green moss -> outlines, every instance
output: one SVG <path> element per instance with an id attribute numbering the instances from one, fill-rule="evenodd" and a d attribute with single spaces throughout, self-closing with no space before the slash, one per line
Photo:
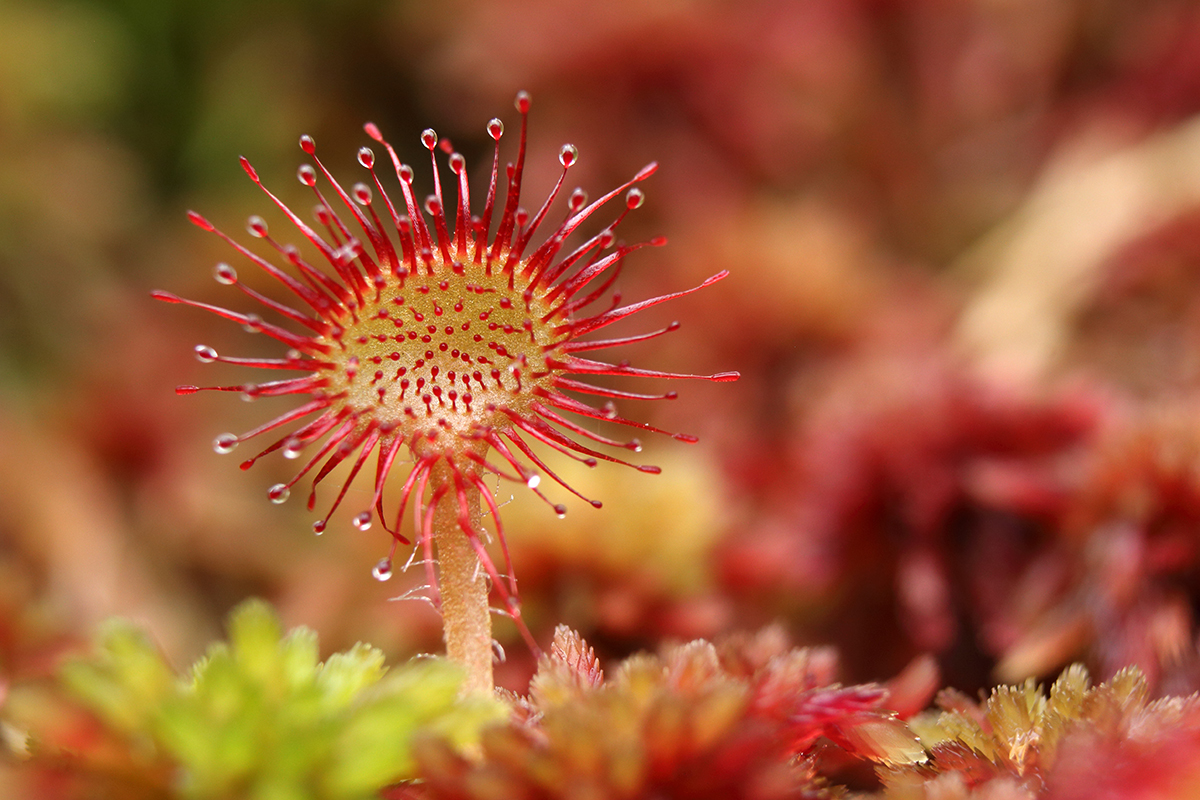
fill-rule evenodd
<path id="1" fill-rule="evenodd" d="M 113 623 L 102 632 L 96 654 L 66 664 L 62 676 L 68 688 L 109 726 L 178 765 L 178 792 L 187 798 L 246 798 L 256 800 L 350 800 L 374 797 L 383 786 L 415 776 L 410 744 L 418 731 L 432 731 L 463 747 L 477 743 L 482 726 L 506 718 L 508 707 L 490 698 L 457 699 L 462 676 L 457 667 L 441 659 L 424 659 L 389 670 L 380 651 L 361 643 L 320 663 L 316 633 L 302 627 L 286 633 L 271 608 L 261 601 L 248 601 L 230 614 L 228 643 L 218 643 L 184 676 L 175 676 L 146 635 L 126 622 Z"/>

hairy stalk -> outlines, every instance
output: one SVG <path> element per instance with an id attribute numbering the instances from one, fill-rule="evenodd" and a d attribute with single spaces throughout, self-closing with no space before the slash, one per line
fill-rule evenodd
<path id="1" fill-rule="evenodd" d="M 478 693 L 490 694 L 494 692 L 492 631 L 488 578 L 474 547 L 459 525 L 459 502 L 454 491 L 445 493 L 438 501 L 434 516 L 432 534 L 436 549 L 445 641 L 448 658 L 464 667 L 467 676 L 462 688 L 463 696 Z M 480 497 L 477 489 L 468 485 L 466 493 L 467 507 L 471 523 L 482 540 L 480 524 Z M 432 484 L 439 486 L 454 486 L 452 467 L 444 461 L 433 468 Z"/>

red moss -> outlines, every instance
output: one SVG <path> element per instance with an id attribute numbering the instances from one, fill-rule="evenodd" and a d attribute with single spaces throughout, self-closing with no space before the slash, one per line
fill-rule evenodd
<path id="1" fill-rule="evenodd" d="M 1077 462 L 1096 425 L 1096 407 L 1086 399 L 1066 397 L 1048 402 L 1026 398 L 970 379 L 935 356 L 905 357 L 853 363 L 840 371 L 793 442 L 791 458 L 776 478 L 768 513 L 727 544 L 720 563 L 726 585 L 748 599 L 773 591 L 802 612 L 824 614 L 822 637 L 837 644 L 852 665 L 870 675 L 897 669 L 920 652 L 936 652 L 956 682 L 984 685 L 989 653 L 998 653 L 1011 638 L 1010 616 L 1030 563 L 1059 550 L 1053 527 L 1069 490 L 1057 476 L 1063 465 Z"/>
<path id="2" fill-rule="evenodd" d="M 667 648 L 658 656 L 638 655 L 620 664 L 606 677 L 589 646 L 570 630 L 559 627 L 550 654 L 543 658 L 527 698 L 517 698 L 519 711 L 508 725 L 485 731 L 481 759 L 464 759 L 438 738 L 425 738 L 416 747 L 424 784 L 420 787 L 395 787 L 387 797 L 485 798 L 498 797 L 547 798 L 565 797 L 702 798 L 835 798 L 842 792 L 831 785 L 817 754 L 833 740 L 851 757 L 878 764 L 902 765 L 925 759 L 923 750 L 888 705 L 886 688 L 876 685 L 842 687 L 835 683 L 838 660 L 828 649 L 789 649 L 776 629 L 714 645 L 702 640 Z"/>

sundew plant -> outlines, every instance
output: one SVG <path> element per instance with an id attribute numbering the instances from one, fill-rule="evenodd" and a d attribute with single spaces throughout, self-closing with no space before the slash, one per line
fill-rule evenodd
<path id="1" fill-rule="evenodd" d="M 663 245 L 664 238 L 629 245 L 617 239 L 617 226 L 645 200 L 638 184 L 656 172 L 653 163 L 593 201 L 578 187 L 554 210 L 579 151 L 565 144 L 558 155 L 563 173 L 534 214 L 520 206 L 530 97 L 522 91 L 515 102 L 522 118 L 516 160 L 501 167 L 502 120 L 486 124 L 497 146 L 482 211 L 474 212 L 464 158 L 429 128 L 420 137 L 431 158 L 432 193 L 419 201 L 413 172 L 372 123 L 365 126 L 366 134 L 384 149 L 399 181 L 398 200 L 384 188 L 371 147 L 361 147 L 357 158 L 370 180 L 345 189 L 321 163 L 312 137 L 303 136 L 299 146 L 314 162 L 300 166 L 297 178 L 316 195 L 315 226 L 303 220 L 267 188 L 246 158 L 240 164 L 316 254 L 315 264 L 303 250 L 274 237 L 262 217 L 251 217 L 247 231 L 276 252 L 269 260 L 192 211 L 190 221 L 227 241 L 243 261 L 277 279 L 292 296 L 284 303 L 242 284 L 233 265 L 217 264 L 215 280 L 239 290 L 268 312 L 267 318 L 155 292 L 157 299 L 205 309 L 279 341 L 288 351 L 276 359 L 227 357 L 202 344 L 194 352 L 201 361 L 302 375 L 240 384 L 178 388 L 180 395 L 211 389 L 255 397 L 296 395 L 296 407 L 244 434 L 220 434 L 213 447 L 224 454 L 255 438 L 275 439 L 242 464 L 243 470 L 274 451 L 304 462 L 293 479 L 269 488 L 270 500 L 284 503 L 300 480 L 311 474 L 310 510 L 318 484 L 344 462 L 349 475 L 313 529 L 320 534 L 359 473 L 373 459 L 375 476 L 372 503 L 354 516 L 354 525 L 365 531 L 377 520 L 392 537 L 391 551 L 374 567 L 375 578 L 388 579 L 397 545 L 411 542 L 402 531 L 404 511 L 412 509 L 412 541 L 422 550 L 434 601 L 443 614 L 448 655 L 467 666 L 473 690 L 492 690 L 489 591 L 493 587 L 535 653 L 538 647 L 521 618 L 516 580 L 489 474 L 523 484 L 543 499 L 543 475 L 578 496 L 536 453 L 535 443 L 594 467 L 601 459 L 655 474 L 660 468 L 619 459 L 612 451 L 639 452 L 640 439 L 618 440 L 595 432 L 576 418 L 593 418 L 692 443 L 697 439 L 621 416 L 616 400 L 673 399 L 676 393 L 637 394 L 591 383 L 592 375 L 733 381 L 737 372 L 687 376 L 590 358 L 591 353 L 657 337 L 679 328 L 677 324 L 619 339 L 594 335 L 633 314 L 717 282 L 728 274 L 723 270 L 691 289 L 623 305 L 613 288 L 626 256 L 642 247 Z M 480 520 L 484 510 L 494 518 L 503 567 L 488 554 Z M 586 239 L 575 233 L 610 203 L 620 208 L 614 219 Z M 402 464 L 405 472 L 397 509 L 383 508 L 388 476 Z M 447 158 L 450 187 L 444 187 L 439 151 Z M 566 507 L 545 500 L 560 517 Z"/>

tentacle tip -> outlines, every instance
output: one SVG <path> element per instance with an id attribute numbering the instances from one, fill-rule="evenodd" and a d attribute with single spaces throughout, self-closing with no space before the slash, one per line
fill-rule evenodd
<path id="1" fill-rule="evenodd" d="M 366 122 L 363 127 L 365 133 L 372 139 L 383 144 L 383 137 L 378 127 L 372 122 Z"/>
<path id="2" fill-rule="evenodd" d="M 715 382 L 732 382 L 740 379 L 740 372 L 736 371 L 730 371 L 715 374 L 709 379 Z"/>
<path id="3" fill-rule="evenodd" d="M 635 468 L 641 472 L 648 474 L 655 474 L 653 475 L 661 474 L 662 470 L 661 467 L 650 465 L 639 465 Z"/>
<path id="4" fill-rule="evenodd" d="M 693 444 L 698 442 L 699 438 L 693 435 L 680 433 L 676 434 L 673 434 L 672 438 L 681 442 Z"/>
<path id="5" fill-rule="evenodd" d="M 658 162 L 651 162 L 641 169 L 634 177 L 633 181 L 640 181 L 649 177 L 655 173 L 659 167 Z"/>
<path id="6" fill-rule="evenodd" d="M 152 298 L 165 302 L 172 303 L 181 303 L 182 299 L 178 296 L 172 293 L 161 290 L 153 290 L 150 294 Z"/>
<path id="7" fill-rule="evenodd" d="M 175 393 L 181 396 L 194 394 L 200 391 L 199 387 L 194 385 L 180 385 L 175 388 Z"/>
<path id="8" fill-rule="evenodd" d="M 514 104 L 518 111 L 522 114 L 528 113 L 531 105 L 531 98 L 529 93 L 525 90 L 522 90 L 517 93 Z"/>
<path id="9" fill-rule="evenodd" d="M 255 183 L 259 183 L 260 179 L 256 171 L 245 156 L 239 156 L 239 162 L 243 169 L 247 174 Z"/>
<path id="10" fill-rule="evenodd" d="M 239 464 L 239 468 L 243 471 L 249 470 L 255 463 L 255 459 L 251 458 Z"/>
<path id="11" fill-rule="evenodd" d="M 213 224 L 200 214 L 192 210 L 187 210 L 187 216 L 190 222 L 203 229 L 210 232 L 214 230 Z"/>
<path id="12" fill-rule="evenodd" d="M 589 502 L 593 508 L 600 509 L 603 507 L 603 502 L 596 500 L 590 500 Z"/>

